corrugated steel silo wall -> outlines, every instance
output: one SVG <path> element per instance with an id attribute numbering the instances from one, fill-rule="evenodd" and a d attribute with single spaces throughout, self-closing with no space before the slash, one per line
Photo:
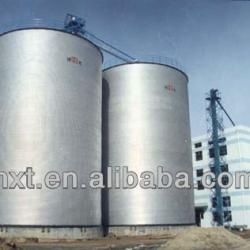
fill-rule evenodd
<path id="1" fill-rule="evenodd" d="M 60 31 L 45 29 L 27 29 L 7 33 L 0 36 L 0 47 L 1 51 L 0 64 L 0 167 L 1 171 L 15 170 L 24 171 L 26 167 L 32 167 L 36 174 L 34 178 L 35 183 L 43 183 L 42 189 L 8 190 L 0 190 L 0 225 L 52 225 L 56 226 L 81 225 L 101 225 L 101 194 L 100 190 L 63 189 L 62 187 L 52 190 L 45 187 L 43 182 L 45 174 L 50 171 L 56 171 L 60 174 L 64 171 L 73 171 L 78 174 L 79 182 L 86 182 L 90 172 L 101 170 L 101 71 L 102 57 L 100 52 L 93 44 L 82 38 Z"/>
<path id="2" fill-rule="evenodd" d="M 117 66 L 108 69 L 103 72 L 103 165 L 104 172 L 110 166 L 128 166 L 129 171 L 135 171 L 139 176 L 142 171 L 151 171 L 156 174 L 156 166 L 163 166 L 165 171 L 170 171 L 173 175 L 182 170 L 189 174 L 189 183 L 192 183 L 192 168 L 189 111 L 187 81 L 186 75 L 178 70 L 164 65 L 144 63 L 136 63 Z M 112 226 L 133 225 L 185 225 L 194 223 L 194 202 L 192 189 L 184 190 L 173 187 L 169 189 L 143 189 L 139 187 L 132 189 L 110 189 L 105 193 L 104 204 L 104 216 L 105 224 Z"/>

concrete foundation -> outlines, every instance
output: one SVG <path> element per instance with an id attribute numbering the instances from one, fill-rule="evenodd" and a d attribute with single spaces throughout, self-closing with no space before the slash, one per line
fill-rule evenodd
<path id="1" fill-rule="evenodd" d="M 103 231 L 101 227 L 70 227 L 66 228 L 60 227 L 21 227 L 15 226 L 17 227 L 9 226 L 1 226 L 0 229 L 0 238 L 25 238 L 25 239 L 29 238 L 58 240 L 61 239 L 67 240 L 88 239 L 92 239 L 99 238 L 103 236 Z"/>
<path id="2" fill-rule="evenodd" d="M 163 235 L 168 233 L 171 231 L 172 234 L 174 231 L 178 231 L 183 230 L 187 228 L 194 227 L 194 225 L 171 226 L 167 226 L 161 225 L 159 226 L 112 226 L 108 228 L 105 229 L 105 233 L 106 235 L 123 236 L 130 236 L 149 235 Z"/>
<path id="3" fill-rule="evenodd" d="M 162 235 L 170 233 L 177 232 L 183 230 L 187 228 L 194 227 L 193 225 L 184 225 L 182 226 L 114 226 L 102 228 L 103 227 L 32 227 L 4 226 L 0 226 L 0 238 L 7 238 L 30 239 L 36 239 L 39 241 L 50 240 L 54 241 L 61 240 L 75 240 L 94 239 L 101 238 L 104 236 L 131 236 Z"/>

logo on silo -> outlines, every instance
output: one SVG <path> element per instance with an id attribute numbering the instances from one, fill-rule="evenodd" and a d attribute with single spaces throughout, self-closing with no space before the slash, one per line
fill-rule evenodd
<path id="1" fill-rule="evenodd" d="M 174 85 L 173 84 L 169 84 L 165 86 L 165 90 L 166 89 L 170 92 L 176 92 L 176 89 Z"/>
<path id="2" fill-rule="evenodd" d="M 70 56 L 72 57 L 67 57 L 67 61 L 70 63 L 81 65 L 82 65 L 82 61 L 78 60 L 80 59 L 74 56 Z"/>

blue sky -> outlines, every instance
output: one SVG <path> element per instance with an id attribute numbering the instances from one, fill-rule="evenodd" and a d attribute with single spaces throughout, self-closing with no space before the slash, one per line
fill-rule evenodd
<path id="1" fill-rule="evenodd" d="M 250 117 L 249 113 L 250 103 L 250 14 L 250 1 L 210 0 L 66 0 L 0 0 L 0 11 L 1 19 L 0 32 L 11 26 L 16 26 L 20 23 L 24 23 L 34 18 L 41 18 L 50 23 L 63 20 L 66 13 L 73 13 L 87 19 L 87 28 L 105 40 L 135 56 L 148 55 L 159 55 L 176 58 L 184 67 L 189 77 L 189 92 L 192 135 L 196 136 L 206 132 L 205 107 L 205 94 L 211 88 L 217 88 L 221 91 L 224 105 L 237 124 L 250 126 Z M 225 126 L 229 126 L 229 122 L 225 122 Z"/>

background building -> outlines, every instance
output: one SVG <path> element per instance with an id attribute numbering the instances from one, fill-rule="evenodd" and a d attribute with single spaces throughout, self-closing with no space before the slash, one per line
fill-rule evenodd
<path id="1" fill-rule="evenodd" d="M 194 183 L 198 186 L 195 190 L 195 197 L 196 219 L 197 224 L 199 224 L 203 227 L 214 226 L 214 214 L 213 214 L 216 201 L 212 198 L 212 191 L 204 188 L 201 182 L 201 179 L 204 173 L 208 171 L 214 171 L 211 168 L 211 162 L 213 158 L 213 152 L 209 148 L 209 138 L 206 134 L 192 139 L 193 162 L 194 170 Z M 223 157 L 224 162 L 221 166 L 221 170 L 225 172 L 229 172 L 233 174 L 237 171 L 250 171 L 250 127 L 242 126 L 236 126 L 236 127 L 225 129 L 224 134 L 226 139 L 225 144 L 221 146 L 220 152 Z M 250 228 L 250 190 L 242 188 L 243 189 L 235 189 L 234 185 L 228 189 L 222 189 L 223 199 L 224 222 L 233 226 L 246 225 Z M 223 182 L 226 183 L 229 179 L 224 178 Z"/>

